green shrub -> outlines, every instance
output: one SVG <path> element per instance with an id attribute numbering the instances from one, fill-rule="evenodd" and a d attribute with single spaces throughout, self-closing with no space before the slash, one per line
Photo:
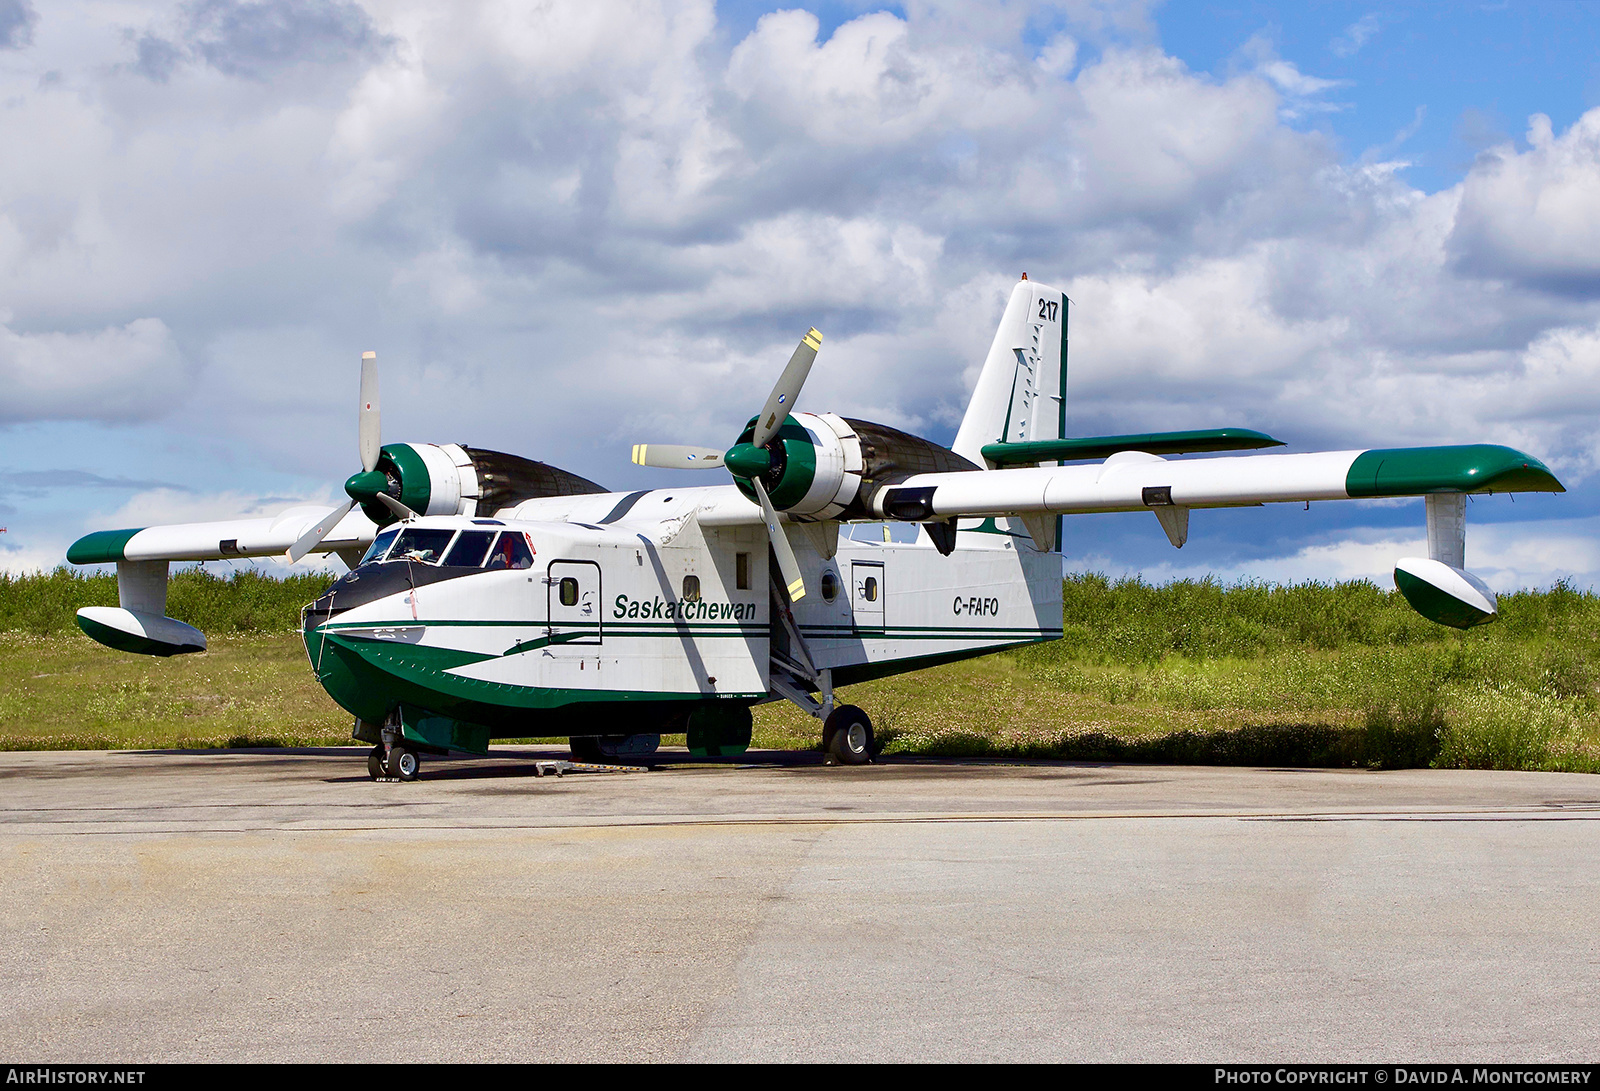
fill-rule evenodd
<path id="1" fill-rule="evenodd" d="M 240 569 L 222 577 L 198 566 L 173 572 L 169 581 L 167 614 L 207 632 L 266 632 L 295 630 L 301 608 L 327 588 L 334 578 L 327 574 L 301 574 L 278 577 L 251 569 Z M 0 573 L 0 631 L 22 631 L 41 636 L 76 632 L 75 612 L 84 606 L 116 606 L 119 600 L 114 572 L 85 573 L 62 566 L 53 571 L 16 576 Z"/>

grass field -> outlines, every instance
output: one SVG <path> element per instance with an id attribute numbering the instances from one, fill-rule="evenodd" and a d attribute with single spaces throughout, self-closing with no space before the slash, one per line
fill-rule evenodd
<path id="1" fill-rule="evenodd" d="M 1087 575 L 1064 581 L 1064 640 L 850 688 L 841 697 L 868 710 L 889 753 L 1209 763 L 1386 767 L 1423 766 L 1600 771 L 1600 597 L 1562 587 L 1501 597 L 1502 621 L 1464 634 L 1418 618 L 1398 597 L 1366 583 L 1222 586 L 1206 581 L 1154 586 Z M 158 660 L 110 652 L 79 634 L 71 617 L 79 605 L 116 604 L 115 578 L 58 572 L 0 579 L 0 749 L 336 745 L 349 742 L 348 718 L 318 688 L 294 632 L 299 607 L 323 586 L 323 576 L 275 580 L 249 571 L 224 580 L 195 569 L 174 574 L 168 612 L 208 632 L 210 652 Z M 785 703 L 757 708 L 756 746 L 799 749 L 817 745 L 817 725 Z"/>

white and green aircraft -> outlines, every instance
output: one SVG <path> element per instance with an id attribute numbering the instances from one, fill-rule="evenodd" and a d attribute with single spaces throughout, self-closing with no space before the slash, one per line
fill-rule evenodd
<path id="1" fill-rule="evenodd" d="M 1064 436 L 1068 301 L 1061 292 L 1025 278 L 1014 288 L 952 448 L 877 423 L 794 410 L 822 339 L 814 329 L 801 341 L 761 410 L 730 449 L 636 445 L 637 464 L 718 471 L 732 483 L 618 493 L 539 461 L 453 444 L 380 444 L 376 359 L 369 351 L 361 361 L 360 470 L 344 484 L 350 501 L 330 512 L 301 508 L 268 518 L 93 532 L 67 554 L 74 564 L 116 563 L 120 606 L 83 608 L 77 622 L 89 636 L 116 649 L 160 656 L 205 650 L 205 634 L 164 614 L 170 562 L 337 553 L 352 569 L 303 611 L 303 640 L 320 684 L 355 720 L 353 737 L 373 744 L 368 769 L 375 778 L 415 778 L 422 753 L 486 752 L 493 738 L 563 735 L 587 758 L 651 753 L 663 733 L 684 731 L 696 753 L 737 754 L 749 744 L 752 705 L 787 699 L 822 721 L 824 748 L 838 763 L 868 762 L 876 750 L 869 716 L 834 699 L 836 687 L 1062 636 L 1061 516 L 1149 510 L 1176 548 L 1187 541 L 1190 509 L 1376 497 L 1425 496 L 1429 555 L 1396 562 L 1398 589 L 1427 618 L 1463 629 L 1495 619 L 1495 594 L 1464 567 L 1465 503 L 1469 493 L 1565 490 L 1541 461 L 1505 446 L 1479 445 L 1174 459 L 1165 456 L 1283 446 L 1248 428 L 1075 438 Z"/>

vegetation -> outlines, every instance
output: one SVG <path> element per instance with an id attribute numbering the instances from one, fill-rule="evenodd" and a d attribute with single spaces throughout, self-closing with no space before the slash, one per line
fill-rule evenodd
<path id="1" fill-rule="evenodd" d="M 1566 587 L 1501 596 L 1501 621 L 1463 634 L 1416 616 L 1399 597 L 1363 582 L 1287 586 L 1186 581 L 1159 586 L 1087 575 L 1064 581 L 1064 640 L 849 688 L 840 697 L 870 710 L 888 753 L 938 756 L 1367 767 L 1513 768 L 1600 771 L 1600 596 Z M 0 578 L 0 748 L 43 748 L 345 744 L 348 720 L 317 687 L 295 633 L 299 609 L 327 584 L 325 575 L 276 579 L 246 570 L 225 579 L 193 568 L 173 575 L 168 612 L 208 632 L 209 653 L 161 660 L 109 653 L 78 633 L 71 617 L 78 606 L 116 603 L 115 577 L 55 573 Z M 817 745 L 816 724 L 785 704 L 757 709 L 757 746 L 803 748 Z"/>
<path id="2" fill-rule="evenodd" d="M 300 609 L 317 596 L 333 581 L 323 574 L 294 575 L 279 579 L 252 569 L 239 569 L 226 578 L 198 566 L 175 572 L 169 580 L 167 613 L 210 634 L 287 632 L 297 629 Z M 75 611 L 86 606 L 117 606 L 118 600 L 116 577 L 111 573 L 85 574 L 63 567 L 49 573 L 15 576 L 0 572 L 0 631 L 45 636 L 76 634 Z"/>

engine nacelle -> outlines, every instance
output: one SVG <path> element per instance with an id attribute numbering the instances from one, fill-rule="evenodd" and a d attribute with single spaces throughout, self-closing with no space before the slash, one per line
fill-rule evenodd
<path id="1" fill-rule="evenodd" d="M 775 508 L 796 515 L 812 516 L 820 520 L 838 517 L 858 495 L 864 468 L 860 442 L 851 424 L 835 414 L 792 413 L 766 448 L 771 457 L 770 469 L 760 477 Z M 747 479 L 734 475 L 735 485 L 754 502 L 755 491 Z M 737 440 L 746 445 L 753 436 L 754 419 Z"/>
<path id="2" fill-rule="evenodd" d="M 945 447 L 889 426 L 827 414 L 793 413 L 766 448 L 771 456 L 771 468 L 760 477 L 776 509 L 815 519 L 878 519 L 872 508 L 872 499 L 880 490 L 917 474 L 981 470 L 978 466 Z M 734 482 L 748 498 L 755 500 L 753 487 L 736 473 Z M 739 443 L 748 443 L 753 433 L 753 421 L 739 437 Z"/>
<path id="3" fill-rule="evenodd" d="M 534 497 L 606 492 L 602 486 L 550 465 L 504 453 L 449 444 L 384 444 L 376 469 L 388 482 L 384 492 L 420 515 L 489 515 Z M 364 514 L 380 527 L 395 522 L 397 517 L 385 505 L 369 500 L 361 504 Z"/>

